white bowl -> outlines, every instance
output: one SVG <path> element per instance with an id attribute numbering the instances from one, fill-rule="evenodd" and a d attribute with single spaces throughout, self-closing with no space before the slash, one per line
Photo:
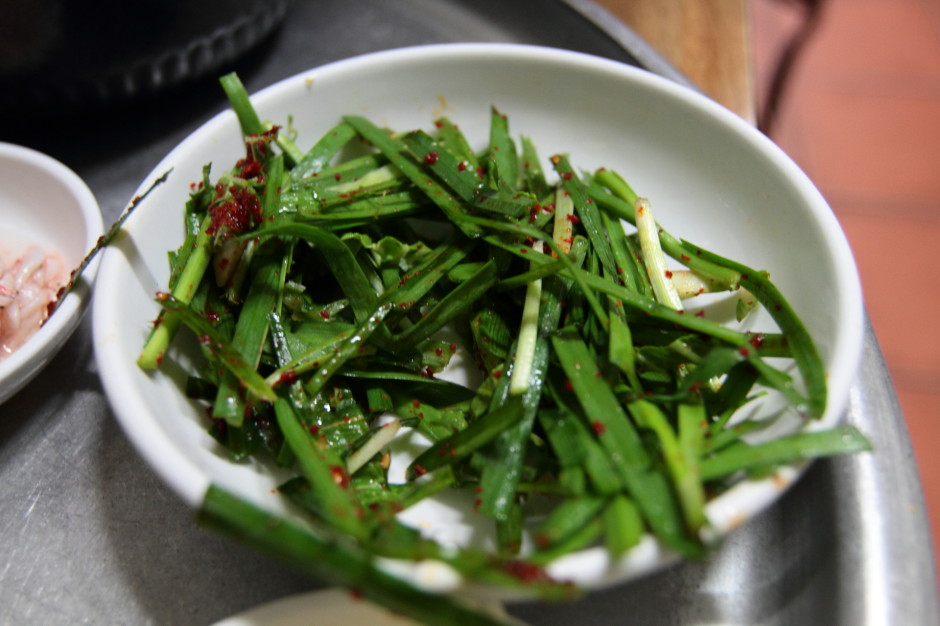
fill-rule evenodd
<path id="1" fill-rule="evenodd" d="M 661 222 L 674 234 L 752 266 L 769 270 L 818 343 L 827 370 L 830 392 L 828 409 L 813 428 L 831 427 L 840 420 L 859 361 L 863 315 L 859 283 L 851 252 L 832 212 L 807 177 L 774 144 L 735 115 L 698 94 L 639 69 L 579 53 L 511 44 L 453 44 L 401 49 L 363 56 L 312 69 L 261 91 L 252 98 L 262 118 L 284 125 L 290 118 L 303 146 L 311 145 L 344 114 L 362 114 L 395 130 L 426 129 L 443 113 L 455 121 L 470 139 L 486 142 L 491 104 L 508 116 L 512 135 L 532 137 L 543 158 L 558 152 L 569 152 L 572 164 L 588 171 L 604 165 L 623 174 L 640 194 L 650 198 Z M 140 452 L 166 482 L 192 506 L 198 507 L 211 481 L 269 508 L 282 509 L 272 491 L 279 478 L 258 465 L 229 463 L 206 432 L 199 409 L 185 401 L 171 375 L 149 376 L 133 365 L 158 309 L 152 298 L 167 280 L 166 252 L 182 242 L 181 212 L 192 182 L 198 180 L 205 162 L 228 168 L 243 150 L 236 117 L 227 110 L 206 123 L 171 152 L 139 187 L 143 190 L 170 168 L 173 172 L 126 224 L 126 237 L 103 258 L 94 308 L 95 343 L 104 386 L 116 414 Z M 594 588 L 649 572 L 675 558 L 651 538 L 616 564 L 609 561 L 603 549 L 585 550 L 560 560 L 549 571 L 555 575 Z M 711 502 L 708 513 L 717 533 L 727 532 L 774 501 L 799 471 L 793 469 L 770 480 L 743 484 Z M 430 506 L 415 513 L 447 539 L 458 538 L 469 517 L 455 509 Z M 430 571 L 408 572 L 412 580 L 427 574 L 440 588 L 452 584 Z"/>
<path id="2" fill-rule="evenodd" d="M 68 167 L 47 155 L 22 146 L 0 143 L 0 219 L 4 225 L 0 235 L 0 244 L 13 251 L 20 250 L 28 244 L 35 244 L 46 250 L 59 252 L 69 268 L 77 267 L 102 233 L 102 219 L 96 199 L 84 181 Z M 93 282 L 98 263 L 97 258 L 83 273 L 82 279 L 60 304 L 55 312 L 31 338 L 0 363 L 0 404 L 30 382 L 54 356 L 78 325 L 90 297 L 89 287 Z"/>
<path id="3" fill-rule="evenodd" d="M 347 590 L 333 589 L 322 589 L 280 599 L 258 606 L 216 622 L 211 626 L 297 626 L 303 624 L 316 624 L 316 626 L 347 626 L 351 624 L 368 624 L 372 626 L 417 626 L 416 622 L 383 609 L 372 604 L 354 599 Z"/>

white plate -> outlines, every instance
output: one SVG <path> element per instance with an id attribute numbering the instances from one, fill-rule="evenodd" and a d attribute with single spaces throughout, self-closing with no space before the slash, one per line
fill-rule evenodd
<path id="1" fill-rule="evenodd" d="M 415 622 L 378 607 L 371 603 L 352 597 L 349 591 L 337 589 L 326 589 L 318 591 L 300 594 L 267 603 L 217 622 L 212 626 L 352 626 L 360 624 L 368 624 L 372 626 L 415 626 Z"/>
<path id="2" fill-rule="evenodd" d="M 22 252 L 31 243 L 48 252 L 60 254 L 69 268 L 77 267 L 102 233 L 103 227 L 99 207 L 91 191 L 81 178 L 65 165 L 47 155 L 26 147 L 0 142 L 0 219 L 4 225 L 0 233 L 0 245 L 12 252 Z M 0 404 L 5 401 L 34 378 L 55 355 L 77 326 L 90 297 L 89 286 L 93 283 L 98 263 L 96 258 L 83 273 L 83 278 L 61 303 L 56 311 L 31 338 L 0 363 Z"/>
<path id="3" fill-rule="evenodd" d="M 573 164 L 588 171 L 604 165 L 623 174 L 640 194 L 650 198 L 659 220 L 672 233 L 757 268 L 768 269 L 816 338 L 828 372 L 830 396 L 827 412 L 812 428 L 830 427 L 840 420 L 860 356 L 863 314 L 859 283 L 851 252 L 831 210 L 807 177 L 770 141 L 726 109 L 699 95 L 634 67 L 573 52 L 510 44 L 452 44 L 402 49 L 363 56 L 310 70 L 259 92 L 252 98 L 263 119 L 295 127 L 302 147 L 311 145 L 345 114 L 361 114 L 394 129 L 430 128 L 435 117 L 446 113 L 471 139 L 486 143 L 491 104 L 509 117 L 511 133 L 533 138 L 543 158 L 560 151 L 569 153 Z M 116 414 L 140 452 L 168 484 L 192 506 L 197 507 L 211 481 L 276 511 L 282 508 L 272 488 L 279 479 L 261 466 L 229 463 L 205 431 L 200 410 L 184 400 L 173 378 L 177 370 L 150 377 L 133 365 L 158 309 L 152 298 L 167 280 L 166 252 L 182 242 L 181 212 L 192 182 L 199 179 L 202 166 L 210 161 L 227 168 L 244 150 L 233 113 L 224 111 L 193 133 L 157 165 L 140 190 L 172 167 L 171 176 L 126 223 L 126 235 L 103 259 L 94 308 L 95 343 L 104 386 Z M 650 539 L 620 562 L 611 563 L 602 549 L 585 550 L 557 562 L 550 572 L 588 587 L 598 587 L 652 571 L 674 557 Z M 799 471 L 793 470 L 771 480 L 744 484 L 712 501 L 707 512 L 718 534 L 726 532 L 770 504 Z M 447 538 L 467 522 L 460 509 L 446 509 L 433 530 Z M 445 588 L 450 577 L 430 577 Z"/>

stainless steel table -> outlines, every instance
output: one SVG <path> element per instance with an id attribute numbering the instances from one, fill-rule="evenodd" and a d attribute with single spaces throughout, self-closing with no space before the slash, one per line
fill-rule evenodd
<path id="1" fill-rule="evenodd" d="M 45 373 L 0 408 L 0 624 L 207 624 L 258 604 L 315 588 L 317 584 L 262 556 L 195 526 L 193 515 L 147 468 L 113 420 L 99 384 L 87 319 Z M 738 531 L 704 563 L 682 563 L 645 579 L 588 596 L 582 601 L 564 605 L 520 604 L 509 607 L 514 615 L 532 624 L 938 624 L 937 587 L 923 497 L 905 425 L 878 344 L 868 328 L 863 362 L 846 418 L 873 439 L 876 453 L 817 462 L 783 499 Z M 583 51 L 635 64 L 682 82 L 683 78 L 624 26 L 589 1 L 398 0 L 302 0 L 294 4 L 280 29 L 234 65 L 251 91 L 321 63 L 376 50 L 407 45 L 456 41 L 501 41 L 543 44 Z M 0 139 L 25 144 L 59 158 L 82 175 L 99 199 L 106 222 L 115 220 L 141 180 L 170 148 L 226 104 L 211 77 L 103 112 L 23 121 L 21 128 L 4 128 Z"/>

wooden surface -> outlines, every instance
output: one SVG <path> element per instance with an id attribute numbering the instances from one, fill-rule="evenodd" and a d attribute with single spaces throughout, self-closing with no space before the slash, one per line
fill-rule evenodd
<path id="1" fill-rule="evenodd" d="M 753 123 L 756 118 L 753 73 L 751 60 L 747 0 L 594 0 L 633 29 L 677 68 L 712 98 Z"/>

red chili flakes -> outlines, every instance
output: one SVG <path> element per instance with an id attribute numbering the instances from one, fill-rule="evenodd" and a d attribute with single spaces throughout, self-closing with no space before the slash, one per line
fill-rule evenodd
<path id="1" fill-rule="evenodd" d="M 669 270 L 666 270 L 664 273 L 665 277 L 671 279 L 673 276 L 673 272 Z"/>
<path id="2" fill-rule="evenodd" d="M 564 181 L 568 181 L 572 179 L 573 177 L 573 173 L 571 172 L 566 172 L 562 174 L 562 178 Z"/>
<path id="3" fill-rule="evenodd" d="M 346 469 L 338 465 L 330 465 L 330 476 L 336 484 L 345 489 L 349 486 L 349 474 Z"/>
<path id="4" fill-rule="evenodd" d="M 319 315 L 324 319 L 330 319 L 330 313 L 324 310 L 320 310 Z"/>
<path id="5" fill-rule="evenodd" d="M 263 214 L 262 208 L 257 196 L 247 189 L 234 186 L 229 188 L 228 199 L 222 202 L 213 204 L 209 209 L 211 222 L 206 232 L 212 236 L 224 228 L 233 233 L 240 233 L 250 228 L 252 222 L 261 222 Z"/>
<path id="6" fill-rule="evenodd" d="M 263 165 L 258 161 L 253 158 L 249 157 L 236 162 L 236 167 L 240 168 L 240 175 L 242 178 L 249 179 L 259 177 L 263 172 Z"/>
<path id="7" fill-rule="evenodd" d="M 694 315 L 699 318 L 703 318 L 705 317 L 705 313 L 704 310 L 698 310 Z"/>
<path id="8" fill-rule="evenodd" d="M 503 565 L 503 571 L 509 575 L 519 580 L 524 583 L 549 582 L 551 579 L 543 568 L 533 564 L 521 561 L 509 561 Z"/>
<path id="9" fill-rule="evenodd" d="M 285 384 L 290 385 L 297 381 L 298 377 L 297 373 L 293 368 L 282 373 L 279 378 L 275 386 Z"/>
<path id="10" fill-rule="evenodd" d="M 765 338 L 764 334 L 757 334 L 750 338 L 750 344 L 756 349 L 761 348 L 764 342 Z"/>
<path id="11" fill-rule="evenodd" d="M 573 385 L 570 379 L 566 379 L 564 386 L 566 391 L 569 392 L 573 392 L 574 390 Z"/>
<path id="12" fill-rule="evenodd" d="M 748 349 L 744 347 L 743 347 L 739 349 L 739 353 L 743 356 L 747 357 L 750 353 Z"/>
<path id="13" fill-rule="evenodd" d="M 425 164 L 430 165 L 434 165 L 438 161 L 439 155 L 438 151 L 430 151 L 424 158 Z"/>
<path id="14" fill-rule="evenodd" d="M 449 348 L 450 350 L 455 352 L 457 350 L 457 346 L 455 343 L 451 343 L 449 346 Z"/>
<path id="15" fill-rule="evenodd" d="M 606 430 L 605 425 L 599 421 L 594 421 L 591 425 L 596 435 L 600 436 L 604 434 Z"/>
<path id="16" fill-rule="evenodd" d="M 691 260 L 691 257 L 688 256 L 684 254 L 681 254 L 680 257 L 682 261 L 687 262 Z"/>
<path id="17" fill-rule="evenodd" d="M 566 217 L 567 221 L 571 222 L 572 223 L 578 223 L 582 220 L 576 215 L 572 214 L 567 214 Z"/>
<path id="18" fill-rule="evenodd" d="M 427 473 L 427 471 L 423 466 L 416 464 L 412 466 L 414 471 L 415 476 L 421 476 Z"/>
<path id="19" fill-rule="evenodd" d="M 329 468 L 331 476 L 335 483 L 342 488 L 346 489 L 349 485 L 350 479 L 348 472 L 342 466 L 334 465 Z"/>
<path id="20" fill-rule="evenodd" d="M 458 164 L 457 169 L 461 172 L 466 171 L 467 167 L 467 163 L 462 161 Z"/>

